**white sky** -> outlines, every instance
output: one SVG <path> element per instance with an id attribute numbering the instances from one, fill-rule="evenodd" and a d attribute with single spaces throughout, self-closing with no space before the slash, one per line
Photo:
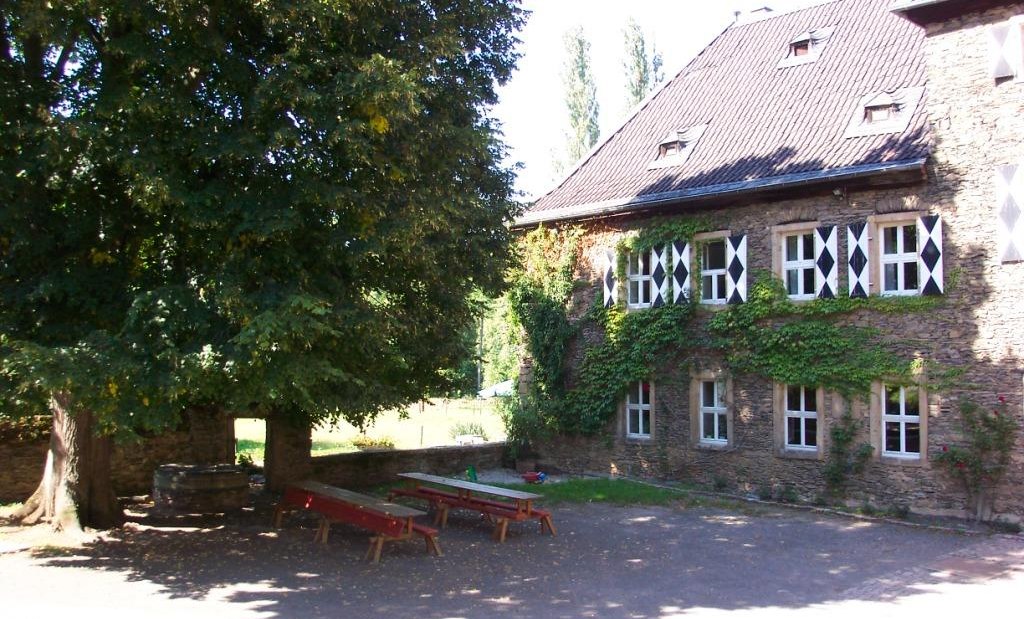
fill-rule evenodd
<path id="1" fill-rule="evenodd" d="M 625 113 L 625 79 L 622 65 L 625 54 L 623 30 L 629 18 L 633 17 L 662 54 L 666 79 L 670 79 L 733 21 L 735 10 L 746 12 L 767 5 L 777 12 L 817 3 L 822 0 L 524 0 L 523 7 L 533 12 L 520 36 L 522 57 L 512 80 L 499 91 L 500 101 L 493 114 L 502 122 L 511 161 L 524 164 L 518 175 L 517 188 L 528 197 L 536 197 L 551 189 L 558 180 L 553 169 L 553 161 L 564 153 L 565 131 L 568 123 L 561 77 L 565 60 L 563 34 L 577 25 L 582 26 L 591 46 L 591 66 L 594 73 L 599 103 L 602 138 L 621 124 Z"/>

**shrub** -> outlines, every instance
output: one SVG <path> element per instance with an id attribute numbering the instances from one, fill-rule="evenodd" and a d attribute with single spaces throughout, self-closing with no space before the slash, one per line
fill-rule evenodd
<path id="1" fill-rule="evenodd" d="M 465 435 L 480 436 L 485 442 L 488 438 L 485 428 L 479 422 L 459 422 L 454 424 L 450 430 L 450 437 L 454 439 L 460 436 Z"/>
<path id="2" fill-rule="evenodd" d="M 359 435 L 352 440 L 353 445 L 360 449 L 395 449 L 395 443 L 393 439 L 389 437 L 370 437 L 366 435 Z"/>

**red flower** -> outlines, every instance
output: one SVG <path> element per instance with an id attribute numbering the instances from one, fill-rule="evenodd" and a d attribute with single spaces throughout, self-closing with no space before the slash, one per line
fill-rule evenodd
<path id="1" fill-rule="evenodd" d="M 1005 403 L 1006 401 L 1006 399 L 1004 395 L 999 395 L 998 397 L 998 401 L 1001 403 Z"/>
<path id="2" fill-rule="evenodd" d="M 958 469 L 963 469 L 965 468 L 965 464 L 962 462 L 958 462 L 956 465 Z"/>
<path id="3" fill-rule="evenodd" d="M 948 452 L 948 445 L 943 445 L 942 448 L 942 452 Z"/>

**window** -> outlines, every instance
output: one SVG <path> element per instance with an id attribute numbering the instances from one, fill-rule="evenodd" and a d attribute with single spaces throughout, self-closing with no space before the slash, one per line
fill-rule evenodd
<path id="1" fill-rule="evenodd" d="M 896 225 L 879 226 L 880 246 L 880 261 L 882 282 L 881 295 L 918 295 L 918 253 L 917 228 L 916 222 Z"/>
<path id="2" fill-rule="evenodd" d="M 640 381 L 630 385 L 626 398 L 626 435 L 630 438 L 640 438 L 647 439 L 651 437 L 652 423 L 651 388 L 651 383 L 644 381 Z"/>
<path id="3" fill-rule="evenodd" d="M 633 309 L 650 307 L 652 302 L 652 276 L 654 269 L 652 252 L 629 253 L 627 264 L 627 307 Z"/>
<path id="4" fill-rule="evenodd" d="M 899 110 L 897 105 L 892 102 L 887 104 L 870 105 L 865 107 L 865 114 L 864 118 L 867 123 L 878 123 L 891 120 L 895 117 Z"/>
<path id="5" fill-rule="evenodd" d="M 990 26 L 988 30 L 989 36 L 989 73 L 997 82 L 1005 79 L 1012 78 L 1019 80 L 1024 76 L 1024 43 L 1022 43 L 1022 22 L 1024 16 L 1016 16 L 1006 21 Z"/>
<path id="6" fill-rule="evenodd" d="M 816 293 L 815 280 L 814 236 L 812 231 L 784 236 L 783 253 L 783 277 L 788 295 L 793 299 L 813 299 Z"/>
<path id="7" fill-rule="evenodd" d="M 919 458 L 921 454 L 922 435 L 920 390 L 916 387 L 882 385 L 882 425 L 883 455 L 910 458 Z"/>
<path id="8" fill-rule="evenodd" d="M 700 380 L 700 424 L 699 439 L 701 443 L 720 444 L 726 444 L 728 440 L 728 426 L 727 409 L 725 401 L 725 381 L 719 380 Z"/>
<path id="9" fill-rule="evenodd" d="M 811 51 L 811 42 L 810 38 L 792 42 L 790 48 L 790 56 L 796 57 L 809 55 Z"/>
<path id="10" fill-rule="evenodd" d="M 683 165 L 688 159 L 700 139 L 709 125 L 704 124 L 672 131 L 659 142 L 657 154 L 654 161 L 649 164 L 648 169 L 656 169 Z"/>
<path id="11" fill-rule="evenodd" d="M 869 93 L 858 99 L 844 134 L 844 138 L 851 138 L 898 133 L 906 131 L 922 99 L 924 91 L 924 87 L 908 87 L 887 91 Z"/>
<path id="12" fill-rule="evenodd" d="M 789 42 L 787 54 L 778 64 L 777 68 L 786 68 L 815 62 L 821 55 L 834 32 L 835 27 L 824 27 L 799 33 Z"/>
<path id="13" fill-rule="evenodd" d="M 785 449 L 816 451 L 818 444 L 818 413 L 819 407 L 818 390 L 802 386 L 789 385 L 785 387 L 784 419 L 785 429 Z"/>
<path id="14" fill-rule="evenodd" d="M 722 304 L 726 302 L 727 295 L 726 286 L 727 265 L 726 254 L 726 239 L 715 239 L 704 242 L 701 258 L 701 303 Z"/>

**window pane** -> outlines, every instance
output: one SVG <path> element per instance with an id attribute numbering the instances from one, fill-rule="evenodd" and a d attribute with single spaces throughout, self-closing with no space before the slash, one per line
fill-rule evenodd
<path id="1" fill-rule="evenodd" d="M 640 382 L 641 400 L 642 405 L 650 405 L 650 383 L 646 382 Z"/>
<path id="2" fill-rule="evenodd" d="M 803 269 L 803 294 L 815 294 L 815 283 L 814 268 Z"/>
<path id="3" fill-rule="evenodd" d="M 898 253 L 898 244 L 897 239 L 899 227 L 887 227 L 883 229 L 883 253 L 888 254 L 894 254 Z"/>
<path id="4" fill-rule="evenodd" d="M 792 295 L 796 295 L 800 294 L 799 282 L 799 270 L 797 269 L 786 270 L 786 282 L 787 294 Z"/>
<path id="5" fill-rule="evenodd" d="M 800 422 L 800 418 L 796 417 L 787 417 L 787 444 L 795 446 L 801 445 Z"/>
<path id="6" fill-rule="evenodd" d="M 804 410 L 816 412 L 818 410 L 817 399 L 817 389 L 809 388 L 804 388 L 805 398 L 805 406 Z"/>
<path id="7" fill-rule="evenodd" d="M 705 245 L 705 254 L 704 269 L 724 269 L 726 265 L 726 261 L 725 240 L 711 241 Z"/>
<path id="8" fill-rule="evenodd" d="M 907 225 L 903 227 L 903 246 L 902 251 L 905 253 L 917 252 L 917 234 L 916 225 Z"/>
<path id="9" fill-rule="evenodd" d="M 716 294 L 716 299 L 724 299 L 726 294 L 726 276 L 723 274 L 716 276 L 717 287 Z"/>
<path id="10" fill-rule="evenodd" d="M 884 264 L 884 290 L 889 291 L 894 291 L 900 289 L 898 288 L 897 269 L 898 265 L 894 264 Z"/>
<path id="11" fill-rule="evenodd" d="M 634 434 L 639 431 L 640 416 L 640 412 L 638 410 L 634 409 L 629 411 L 628 433 Z"/>
<path id="12" fill-rule="evenodd" d="M 629 299 L 628 299 L 630 303 L 640 303 L 639 294 L 639 282 L 635 281 L 630 281 L 629 284 Z"/>
<path id="13" fill-rule="evenodd" d="M 806 260 L 813 259 L 814 255 L 814 251 L 813 234 L 806 234 L 801 237 L 803 241 L 803 253 L 802 258 Z"/>
<path id="14" fill-rule="evenodd" d="M 650 304 L 650 280 L 639 282 L 639 288 L 638 303 L 643 304 Z"/>
<path id="15" fill-rule="evenodd" d="M 920 414 L 919 392 L 918 389 L 912 387 L 904 389 L 904 400 L 905 404 L 904 413 L 906 415 L 916 416 Z"/>
<path id="16" fill-rule="evenodd" d="M 900 452 L 900 424 L 896 422 L 887 422 L 884 429 L 885 451 L 890 452 Z"/>
<path id="17" fill-rule="evenodd" d="M 787 387 L 785 409 L 793 411 L 800 410 L 800 393 L 801 389 L 799 386 L 791 385 Z"/>
<path id="18" fill-rule="evenodd" d="M 723 440 L 727 440 L 727 419 L 725 413 L 719 413 L 718 416 L 718 439 Z"/>
<path id="19" fill-rule="evenodd" d="M 709 408 L 715 406 L 714 381 L 704 381 L 701 383 L 702 387 L 702 407 Z"/>
<path id="20" fill-rule="evenodd" d="M 714 428 L 714 413 L 704 413 L 702 416 L 703 421 L 702 438 L 715 439 Z"/>
<path id="21" fill-rule="evenodd" d="M 817 431 L 817 419 L 805 419 L 805 446 L 817 446 L 817 439 L 816 435 Z"/>
<path id="22" fill-rule="evenodd" d="M 714 276 L 706 276 L 702 278 L 702 298 L 704 299 L 711 300 L 715 298 L 713 291 L 713 284 Z"/>
<path id="23" fill-rule="evenodd" d="M 907 423 L 905 426 L 905 430 L 906 452 L 911 453 L 920 453 L 920 424 L 916 423 Z"/>
<path id="24" fill-rule="evenodd" d="M 725 402 L 724 398 L 725 394 L 725 385 L 724 381 L 716 381 L 715 383 L 716 393 L 715 391 L 716 399 L 716 405 L 721 408 L 725 408 Z"/>
<path id="25" fill-rule="evenodd" d="M 904 290 L 916 290 L 918 287 L 918 267 L 916 262 L 907 262 L 903 264 L 904 272 Z"/>
<path id="26" fill-rule="evenodd" d="M 900 401 L 900 388 L 886 386 L 884 390 L 885 408 L 885 414 L 893 415 L 897 415 L 901 414 Z"/>
<path id="27" fill-rule="evenodd" d="M 798 247 L 799 236 L 788 236 L 786 239 L 786 255 L 785 259 L 789 261 L 799 260 Z"/>

